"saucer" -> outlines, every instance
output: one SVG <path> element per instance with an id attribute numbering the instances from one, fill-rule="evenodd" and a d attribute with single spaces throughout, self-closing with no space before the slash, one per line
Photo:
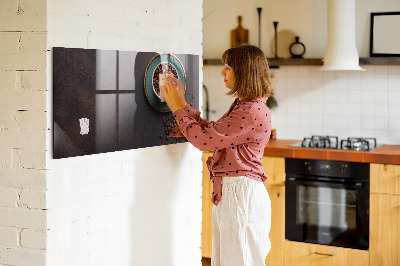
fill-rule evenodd
<path id="1" fill-rule="evenodd" d="M 150 61 L 146 69 L 144 79 L 144 88 L 147 99 L 153 108 L 161 112 L 169 112 L 170 110 L 166 102 L 162 102 L 161 99 L 159 84 L 159 76 L 163 74 L 167 74 L 172 75 L 176 78 L 185 86 L 186 76 L 184 68 L 181 62 L 175 55 L 171 54 L 156 54 Z"/>

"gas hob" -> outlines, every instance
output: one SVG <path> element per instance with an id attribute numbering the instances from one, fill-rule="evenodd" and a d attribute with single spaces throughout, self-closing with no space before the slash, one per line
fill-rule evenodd
<path id="1" fill-rule="evenodd" d="M 377 144 L 376 138 L 352 137 L 345 139 L 338 140 L 340 139 L 336 136 L 324 136 L 314 135 L 310 137 L 305 137 L 302 141 L 288 146 L 295 147 L 310 148 L 333 149 L 343 150 L 366 151 L 370 151 L 377 148 L 377 147 L 382 146 Z"/>

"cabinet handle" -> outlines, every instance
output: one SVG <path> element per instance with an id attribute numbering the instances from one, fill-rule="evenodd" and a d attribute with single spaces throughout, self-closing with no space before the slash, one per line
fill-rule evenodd
<path id="1" fill-rule="evenodd" d="M 331 256 L 335 256 L 335 254 L 330 254 L 324 253 L 314 252 L 314 254 L 318 255 Z"/>

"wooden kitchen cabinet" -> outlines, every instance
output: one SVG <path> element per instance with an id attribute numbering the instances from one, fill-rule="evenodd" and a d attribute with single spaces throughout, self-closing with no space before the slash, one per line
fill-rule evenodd
<path id="1" fill-rule="evenodd" d="M 284 221 L 284 182 L 285 178 L 284 171 L 284 165 L 285 159 L 282 157 L 263 157 L 262 161 L 264 168 L 264 170 L 268 178 L 265 184 L 266 187 L 271 200 L 272 210 L 272 216 L 270 238 L 272 246 L 270 251 L 266 259 L 266 265 L 283 265 Z M 212 184 L 210 181 L 210 176 L 206 164 L 207 158 L 213 154 L 210 152 L 205 152 L 203 155 L 203 183 L 202 206 L 202 257 L 210 258 L 212 254 L 212 205 L 211 201 L 212 189 Z"/>
<path id="2" fill-rule="evenodd" d="M 285 185 L 285 158 L 282 157 L 278 157 L 264 156 L 261 161 L 263 165 L 263 168 L 268 178 L 265 182 L 265 184 L 272 185 Z"/>
<path id="3" fill-rule="evenodd" d="M 396 195 L 400 195 L 400 165 L 382 164 L 378 164 L 370 163 L 370 189 L 371 193 L 378 193 Z"/>
<path id="4" fill-rule="evenodd" d="M 203 166 L 203 179 L 202 184 L 203 188 L 202 197 L 202 230 L 201 241 L 202 257 L 211 258 L 212 252 L 212 207 L 213 205 L 211 201 L 212 191 L 212 183 L 210 180 L 210 175 L 206 163 L 208 157 L 214 154 L 210 152 L 204 152 L 202 156 Z"/>
<path id="5" fill-rule="evenodd" d="M 269 235 L 271 243 L 271 249 L 266 258 L 266 266 L 279 265 L 283 265 L 284 236 L 285 234 L 285 187 L 284 188 L 285 180 L 285 158 L 281 157 L 274 157 L 264 156 L 262 159 L 263 168 L 268 178 L 265 183 L 271 202 L 271 230 Z"/>
<path id="6" fill-rule="evenodd" d="M 369 255 L 368 251 L 353 249 L 339 247 L 320 245 L 299 242 L 289 241 L 286 240 L 284 244 L 285 248 L 284 265 L 287 266 L 348 266 L 364 266 L 369 265 Z"/>
<path id="7" fill-rule="evenodd" d="M 284 210 L 285 187 L 283 186 L 271 185 L 265 184 L 271 201 L 271 228 L 269 236 L 271 243 L 271 249 L 268 254 L 266 258 L 266 266 L 270 266 L 283 265 L 284 238 L 285 232 L 285 224 L 284 219 L 285 215 Z"/>
<path id="8" fill-rule="evenodd" d="M 387 265 L 400 265 L 400 183 L 400 165 L 378 164 L 370 164 L 371 172 L 370 176 L 371 182 L 370 209 L 370 266 Z"/>

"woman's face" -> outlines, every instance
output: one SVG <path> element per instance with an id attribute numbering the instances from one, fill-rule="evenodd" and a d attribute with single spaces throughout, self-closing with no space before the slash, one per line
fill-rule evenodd
<path id="1" fill-rule="evenodd" d="M 226 63 L 223 69 L 222 68 L 221 75 L 223 76 L 225 85 L 227 88 L 232 89 L 234 88 L 235 81 L 235 77 L 233 69 L 228 65 Z"/>

